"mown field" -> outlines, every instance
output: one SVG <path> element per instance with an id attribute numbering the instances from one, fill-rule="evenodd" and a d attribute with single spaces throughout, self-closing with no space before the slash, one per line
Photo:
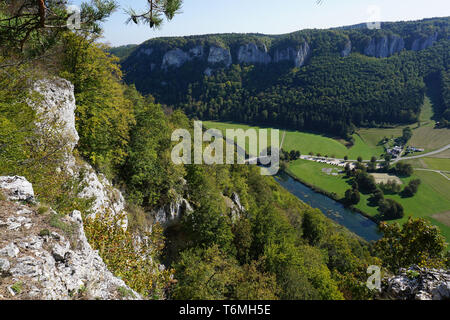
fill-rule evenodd
<path id="1" fill-rule="evenodd" d="M 418 168 L 434 170 L 445 171 L 450 171 L 450 158 L 424 157 L 425 158 L 406 160 L 401 161 L 412 165 L 414 168 Z"/>
<path id="2" fill-rule="evenodd" d="M 283 149 L 287 151 L 296 150 L 300 151 L 304 155 L 311 153 L 330 157 L 341 158 L 341 159 L 347 156 L 352 160 L 356 160 L 359 156 L 368 161 L 373 155 L 380 157 L 384 151 L 383 147 L 371 144 L 367 144 L 360 135 L 356 134 L 353 136 L 355 141 L 354 145 L 350 148 L 347 148 L 345 144 L 337 140 L 326 136 L 310 133 L 294 131 L 286 131 L 286 133 L 283 145 Z M 271 128 L 267 128 L 234 123 L 206 121 L 202 124 L 207 128 L 214 128 L 220 130 L 224 133 L 226 129 L 241 129 L 245 130 L 250 129 L 254 129 L 258 132 L 261 129 L 268 129 L 268 133 L 270 136 Z M 280 144 L 282 139 L 284 130 L 280 130 Z M 248 151 L 248 142 L 247 140 L 245 146 Z M 268 142 L 272 141 L 269 136 Z"/>
<path id="3" fill-rule="evenodd" d="M 413 135 L 408 145 L 418 148 L 422 148 L 425 149 L 424 153 L 436 150 L 446 145 L 450 144 L 450 129 L 435 129 L 436 122 L 432 120 L 433 114 L 432 105 L 430 99 L 426 95 L 418 123 L 408 125 L 413 131 Z M 366 144 L 370 147 L 378 146 L 379 142 L 385 137 L 390 138 L 394 138 L 402 136 L 402 130 L 407 126 L 398 126 L 394 128 L 379 128 L 359 129 L 357 132 Z"/>
<path id="4" fill-rule="evenodd" d="M 411 198 L 403 198 L 399 195 L 387 195 L 384 197 L 393 199 L 401 203 L 405 210 L 405 218 L 396 221 L 401 223 L 405 222 L 408 216 L 427 218 L 440 227 L 450 244 L 450 224 L 445 224 L 446 220 L 440 218 L 440 222 L 431 216 L 435 215 L 450 212 L 450 182 L 436 172 L 416 171 L 413 176 L 401 179 L 404 185 L 408 183 L 411 179 L 421 179 L 422 183 L 417 194 Z M 301 180 L 318 187 L 330 193 L 335 192 L 340 198 L 344 197 L 345 191 L 351 187 L 351 180 L 345 178 L 344 173 L 337 176 L 329 175 L 322 171 L 323 168 L 332 168 L 333 166 L 305 160 L 298 160 L 291 163 L 289 167 L 290 172 L 296 176 Z M 369 201 L 370 195 L 366 194 L 361 194 L 361 202 L 355 207 L 374 217 L 378 212 L 376 207 L 371 205 Z"/>

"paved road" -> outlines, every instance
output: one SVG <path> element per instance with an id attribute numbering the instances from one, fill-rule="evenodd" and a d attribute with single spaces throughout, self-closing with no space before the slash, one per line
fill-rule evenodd
<path id="1" fill-rule="evenodd" d="M 396 159 L 393 161 L 394 163 L 399 161 L 402 160 L 408 160 L 421 158 L 437 154 L 442 152 L 448 149 L 450 149 L 450 144 L 446 146 L 434 151 L 428 153 L 415 156 L 408 157 L 404 157 Z"/>

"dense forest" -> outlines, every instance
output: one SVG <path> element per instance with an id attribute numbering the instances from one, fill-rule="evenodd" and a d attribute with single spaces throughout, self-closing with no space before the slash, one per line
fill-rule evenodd
<path id="1" fill-rule="evenodd" d="M 161 38 L 150 40 L 120 55 L 127 55 L 121 62 L 127 83 L 134 84 L 141 93 L 154 95 L 159 102 L 184 110 L 188 116 L 209 120 L 236 121 L 303 130 L 316 130 L 345 137 L 352 133 L 355 126 L 383 126 L 402 123 L 411 123 L 417 120 L 426 90 L 424 78 L 448 70 L 449 35 L 448 30 L 448 18 L 411 22 L 385 23 L 379 31 L 356 27 L 327 30 L 306 30 L 280 36 L 271 36 L 255 34 L 234 34 L 195 36 L 178 38 Z M 202 57 L 215 47 L 229 50 L 232 63 L 214 63 Z M 167 68 L 168 54 L 178 49 L 190 53 L 190 58 L 185 57 L 182 52 L 178 51 L 181 61 Z M 304 54 L 304 61 L 295 66 L 291 54 Z M 442 81 L 441 95 L 448 96 L 449 84 Z M 253 43 L 257 49 L 249 49 L 250 58 L 242 48 Z"/>

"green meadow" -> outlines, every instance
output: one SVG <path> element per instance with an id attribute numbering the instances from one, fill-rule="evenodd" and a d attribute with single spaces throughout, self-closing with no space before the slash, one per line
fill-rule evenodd
<path id="1" fill-rule="evenodd" d="M 402 223 L 406 221 L 408 216 L 427 218 L 433 222 L 438 221 L 431 216 L 438 214 L 450 212 L 450 182 L 438 173 L 425 171 L 415 171 L 414 175 L 408 178 L 401 178 L 405 186 L 410 180 L 419 178 L 422 182 L 419 188 L 419 192 L 413 198 L 403 198 L 399 195 L 385 195 L 385 197 L 393 199 L 401 203 L 405 211 L 405 218 L 395 221 Z M 345 191 L 351 187 L 351 180 L 345 178 L 345 174 L 340 174 L 337 176 L 329 175 L 321 170 L 325 168 L 337 168 L 329 165 L 306 160 L 298 160 L 293 162 L 289 166 L 289 171 L 302 181 L 320 188 L 327 192 L 334 193 L 340 198 L 344 197 Z M 370 194 L 361 194 L 361 202 L 355 207 L 374 217 L 378 212 L 377 207 L 371 206 L 369 202 Z M 439 222 L 435 225 L 439 225 L 446 237 L 450 244 L 450 225 Z"/>
<path id="2" fill-rule="evenodd" d="M 280 130 L 280 144 L 284 133 L 286 133 L 282 148 L 287 151 L 298 150 L 304 155 L 311 153 L 316 154 L 320 154 L 324 156 L 339 158 L 343 159 L 346 155 L 352 160 L 356 159 L 360 156 L 367 161 L 373 156 L 380 157 L 383 153 L 384 150 L 382 146 L 378 146 L 373 144 L 369 144 L 358 134 L 353 135 L 355 142 L 353 146 L 349 148 L 343 143 L 338 140 L 322 135 L 311 133 L 295 131 L 286 131 Z M 250 129 L 254 129 L 258 132 L 259 129 L 268 129 L 269 137 L 271 128 L 252 126 L 241 124 L 224 122 L 204 121 L 203 124 L 206 128 L 214 128 L 220 130 L 224 133 L 226 129 L 241 129 L 245 130 Z M 247 140 L 245 146 L 248 151 L 248 142 Z M 270 136 L 268 141 L 270 144 Z"/>

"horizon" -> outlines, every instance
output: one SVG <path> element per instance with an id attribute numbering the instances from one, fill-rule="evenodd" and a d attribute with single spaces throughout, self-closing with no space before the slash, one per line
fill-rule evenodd
<path id="1" fill-rule="evenodd" d="M 146 42 L 150 40 L 157 39 L 181 38 L 186 37 L 198 37 L 220 35 L 226 35 L 237 34 L 248 35 L 271 36 L 281 36 L 302 31 L 309 30 L 326 30 L 350 27 L 367 24 L 367 22 L 354 23 L 356 24 L 344 25 L 335 27 L 323 28 L 306 28 L 293 31 L 285 33 L 281 33 L 273 34 L 253 32 L 234 32 L 212 33 L 197 34 L 178 36 L 162 36 L 150 38 L 140 43 L 130 43 L 116 46 L 112 46 L 112 48 L 123 47 L 133 45 L 139 46 Z M 434 17 L 429 17 L 420 19 L 408 20 L 386 21 L 380 21 L 381 24 L 390 23 L 413 22 L 418 22 L 427 20 L 440 19 L 450 18 L 450 16 L 438 16 Z"/>
<path id="2" fill-rule="evenodd" d="M 450 3 L 445 0 L 430 0 L 425 3 L 421 0 L 400 0 L 393 3 L 387 0 L 348 0 L 344 4 L 339 1 L 327 0 L 318 5 L 315 0 L 309 0 L 300 2 L 296 0 L 284 0 L 275 6 L 268 0 L 248 0 L 244 2 L 240 0 L 185 0 L 180 14 L 175 16 L 173 20 L 164 23 L 160 29 L 154 31 L 145 25 L 126 24 L 127 16 L 124 10 L 131 7 L 139 10 L 146 2 L 142 0 L 117 0 L 120 6 L 102 25 L 105 31 L 104 36 L 100 41 L 114 47 L 126 45 L 138 45 L 150 39 L 166 37 L 200 36 L 211 34 L 248 34 L 281 35 L 308 29 L 329 29 L 355 25 L 370 22 L 390 22 L 413 21 L 436 18 L 450 17 Z M 74 0 L 70 2 L 77 5 L 87 0 Z"/>

